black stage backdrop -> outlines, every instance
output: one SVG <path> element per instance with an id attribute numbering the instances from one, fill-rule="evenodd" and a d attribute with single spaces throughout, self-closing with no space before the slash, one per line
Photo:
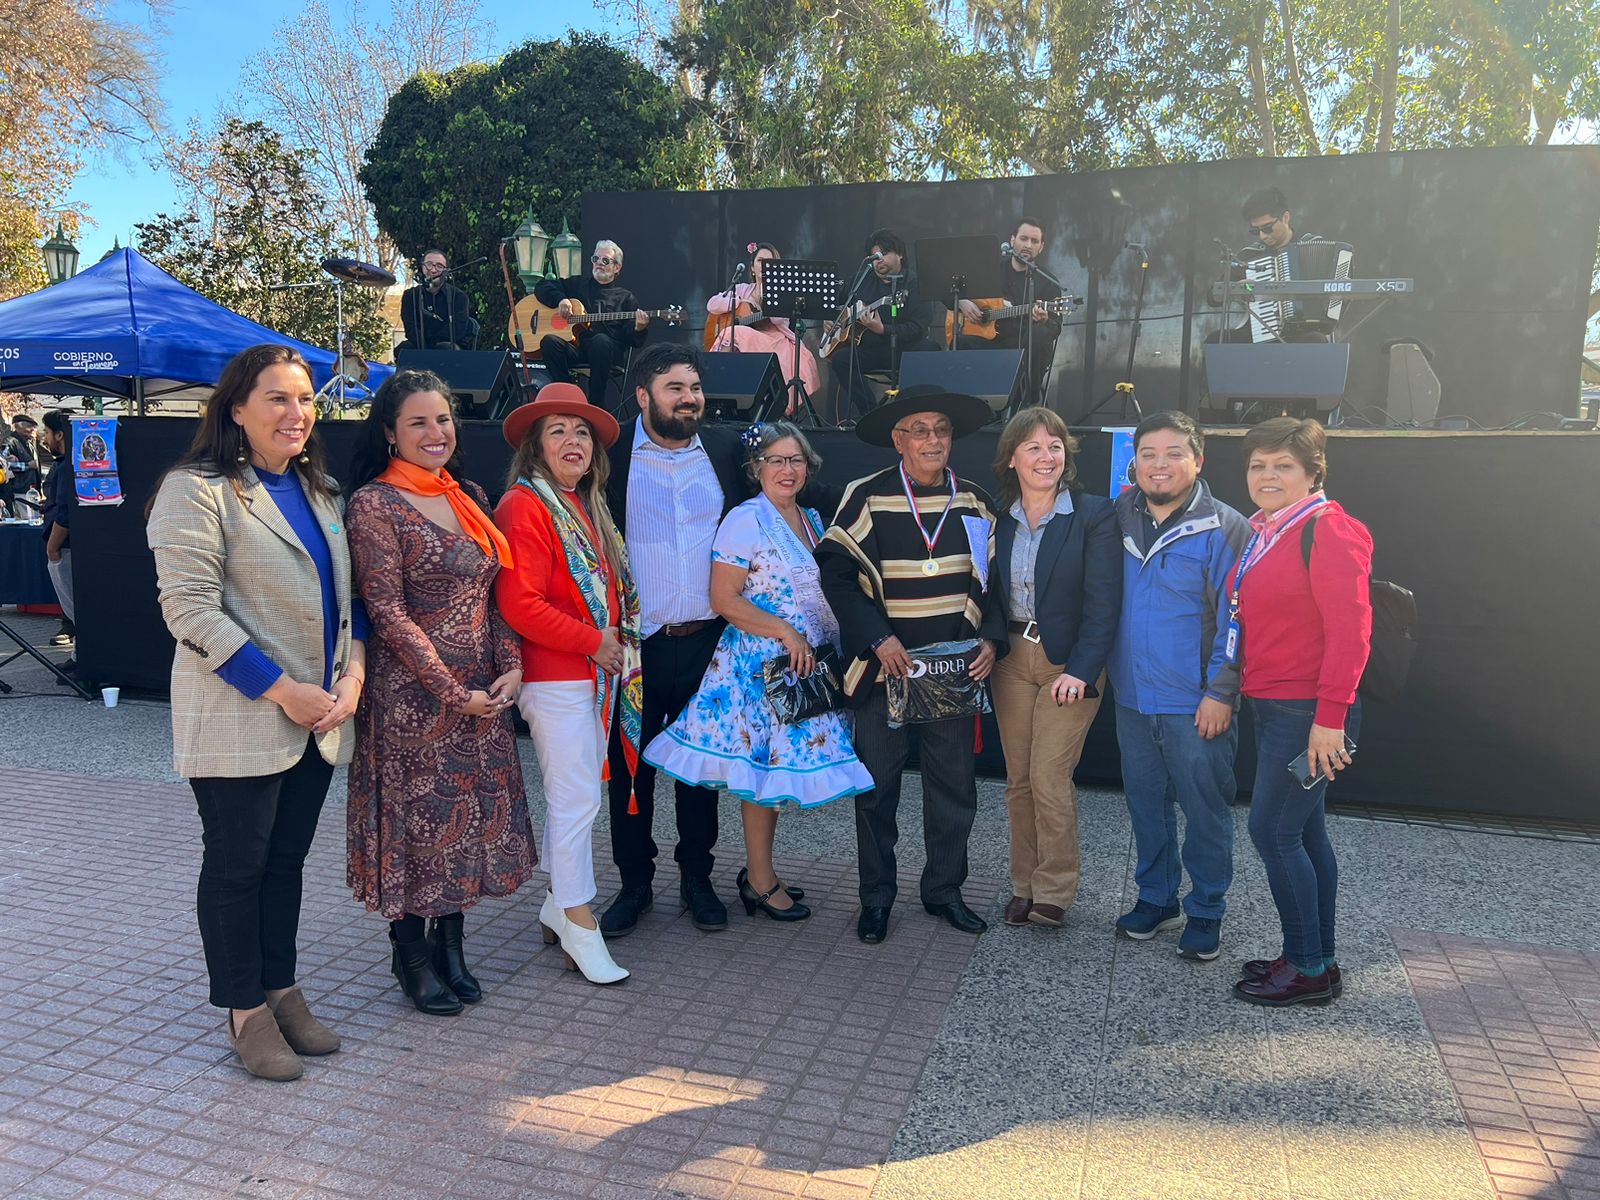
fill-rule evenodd
<path id="1" fill-rule="evenodd" d="M 1416 591 L 1424 632 L 1407 696 L 1400 705 L 1366 705 L 1356 766 L 1341 783 L 1335 797 L 1355 801 L 1593 820 L 1600 806 L 1593 750 L 1593 668 L 1600 659 L 1600 548 L 1592 500 L 1577 498 L 1600 473 L 1600 434 L 1334 433 L 1330 448 L 1330 493 L 1371 527 L 1376 543 L 1375 573 Z M 121 420 L 117 450 L 128 503 L 118 508 L 80 508 L 73 521 L 81 673 L 98 683 L 166 690 L 173 646 L 158 609 L 141 510 L 159 474 L 188 445 L 195 424 L 190 419 L 153 417 Z M 498 496 L 509 453 L 496 424 L 468 421 L 462 426 L 468 474 Z M 826 478 L 841 483 L 888 464 L 890 453 L 865 446 L 848 433 L 816 432 Z M 1224 500 L 1245 507 L 1239 430 L 1209 433 L 1205 476 Z M 1087 781 L 1114 782 L 1120 777 L 1109 707 L 1092 730 L 1079 777 Z M 1084 486 L 1103 492 L 1108 484 L 1110 437 L 1083 430 L 1079 466 Z M 956 468 L 987 484 L 996 437 L 992 429 L 956 444 Z M 358 425 L 330 420 L 319 427 L 336 468 L 346 463 Z M 982 767 L 1000 774 L 999 741 L 991 724 Z M 1241 741 L 1241 785 L 1250 777 L 1249 730 Z"/>
<path id="2" fill-rule="evenodd" d="M 1592 147 L 1455 150 L 1220 162 L 974 182 L 873 184 L 693 193 L 588 193 L 583 201 L 583 239 L 612 238 L 627 251 L 624 280 L 649 307 L 681 303 L 702 323 L 706 298 L 725 287 L 750 241 L 772 241 L 789 258 L 836 260 L 847 281 L 861 260 L 866 235 L 889 226 L 912 245 L 920 238 L 993 234 L 997 247 L 1023 213 L 1043 220 L 1049 238 L 1043 261 L 1071 294 L 1088 295 L 1089 275 L 1074 255 L 1074 242 L 1106 235 L 1117 193 L 1132 209 L 1123 241 L 1142 242 L 1151 262 L 1134 378 L 1145 410 L 1200 407 L 1202 339 L 1218 327 L 1219 313 L 1205 303 L 1208 286 L 1218 276 L 1217 238 L 1236 247 L 1250 240 L 1238 207 L 1257 188 L 1277 186 L 1289 197 L 1296 234 L 1315 233 L 1355 245 L 1353 275 L 1414 277 L 1417 294 L 1393 300 L 1353 336 L 1348 400 L 1366 409 L 1381 402 L 1386 390 L 1388 341 L 1414 337 L 1430 349 L 1444 391 L 1439 415 L 1461 414 L 1490 429 L 1532 412 L 1573 413 L 1600 209 L 1600 151 Z M 1075 420 L 1123 376 L 1139 272 L 1136 252 L 1120 253 L 1098 283 L 1098 303 L 1073 317 L 1057 346 L 1048 397 L 1052 406 Z"/>

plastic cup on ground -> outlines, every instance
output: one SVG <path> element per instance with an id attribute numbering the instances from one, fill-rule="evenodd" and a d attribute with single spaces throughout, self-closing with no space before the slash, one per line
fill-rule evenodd
<path id="1" fill-rule="evenodd" d="M 118 706 L 120 694 L 120 687 L 104 687 L 102 690 L 102 697 L 106 708 L 110 709 Z"/>

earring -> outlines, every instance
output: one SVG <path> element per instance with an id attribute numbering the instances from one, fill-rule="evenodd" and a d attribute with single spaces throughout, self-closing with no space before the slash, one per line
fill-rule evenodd
<path id="1" fill-rule="evenodd" d="M 304 449 L 298 459 L 299 464 L 304 465 L 309 465 L 311 460 L 308 449 Z"/>
<path id="2" fill-rule="evenodd" d="M 397 457 L 397 444 L 391 441 L 387 446 L 388 457 L 393 458 Z"/>
<path id="3" fill-rule="evenodd" d="M 236 462 L 242 465 L 248 463 L 248 444 L 246 436 L 241 428 L 239 432 L 239 446 L 236 457 Z"/>

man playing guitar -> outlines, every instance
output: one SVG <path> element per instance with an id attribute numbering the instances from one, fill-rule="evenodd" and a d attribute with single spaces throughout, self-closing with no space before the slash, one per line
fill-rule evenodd
<path id="1" fill-rule="evenodd" d="M 897 371 L 899 354 L 914 347 L 924 338 L 925 326 L 915 315 L 916 280 L 906 265 L 906 245 L 894 231 L 880 228 L 867 240 L 867 253 L 874 260 L 872 269 L 846 300 L 846 308 L 854 312 L 858 305 L 865 307 L 901 292 L 906 297 L 897 304 L 883 304 L 853 320 L 860 332 L 857 340 L 846 338 L 830 358 L 835 409 L 843 415 L 842 397 L 847 396 L 852 410 L 859 415 L 873 407 L 873 396 L 862 377 L 865 372 Z M 824 323 L 824 337 L 831 333 L 835 322 Z"/>
<path id="2" fill-rule="evenodd" d="M 1030 364 L 1029 376 L 1022 384 L 1026 391 L 1022 404 L 1041 403 L 1039 384 L 1054 355 L 1055 344 L 1061 328 L 1061 318 L 1049 302 L 1061 297 L 1060 288 L 1040 274 L 1033 278 L 1031 318 L 1025 321 L 1028 268 L 1045 250 L 1045 235 L 1041 221 L 1026 215 L 1018 220 L 1009 243 L 1011 253 L 1004 257 L 1002 296 L 988 299 L 958 301 L 961 319 L 956 325 L 955 349 L 1025 349 L 1024 336 L 1031 324 L 1031 354 L 1024 357 Z M 990 314 L 1008 308 L 1019 312 L 994 320 Z"/>
<path id="3" fill-rule="evenodd" d="M 622 269 L 623 251 L 614 241 L 602 240 L 596 243 L 589 276 L 542 280 L 535 288 L 535 299 L 569 317 L 577 313 L 635 313 L 633 322 L 608 322 L 599 327 L 577 325 L 578 336 L 572 342 L 555 335 L 545 335 L 540 342 L 541 355 L 552 382 L 571 382 L 573 366 L 589 366 L 588 396 L 591 403 L 604 408 L 611 369 L 621 364 L 628 350 L 644 344 L 651 319 L 630 290 L 615 283 Z"/>

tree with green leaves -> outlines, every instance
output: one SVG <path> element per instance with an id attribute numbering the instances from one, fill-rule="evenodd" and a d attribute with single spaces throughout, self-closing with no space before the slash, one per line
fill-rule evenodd
<path id="1" fill-rule="evenodd" d="M 163 213 L 136 227 L 136 247 L 151 261 L 209 299 L 294 338 L 333 349 L 337 298 L 320 262 L 349 250 L 335 235 L 328 198 L 309 178 L 305 155 L 286 146 L 278 133 L 260 122 L 228 118 L 212 133 L 194 129 L 171 153 L 184 165 L 179 177 L 186 206 L 177 214 Z M 389 350 L 387 325 L 379 313 L 380 293 L 365 287 L 344 289 L 344 318 L 353 343 L 369 358 Z M 310 284 L 314 286 L 274 291 L 281 284 Z"/>
<path id="2" fill-rule="evenodd" d="M 510 235 L 531 209 L 544 228 L 556 232 L 565 218 L 577 225 L 581 198 L 586 191 L 693 187 L 701 180 L 702 148 L 687 134 L 683 109 L 668 87 L 633 56 L 592 35 L 572 33 L 565 40 L 525 43 L 497 61 L 415 76 L 393 96 L 359 175 L 382 231 L 411 259 L 437 245 L 459 263 L 483 256 L 491 261 L 458 281 L 472 297 L 487 346 L 497 341 L 509 315 L 498 262 L 500 240 Z"/>

